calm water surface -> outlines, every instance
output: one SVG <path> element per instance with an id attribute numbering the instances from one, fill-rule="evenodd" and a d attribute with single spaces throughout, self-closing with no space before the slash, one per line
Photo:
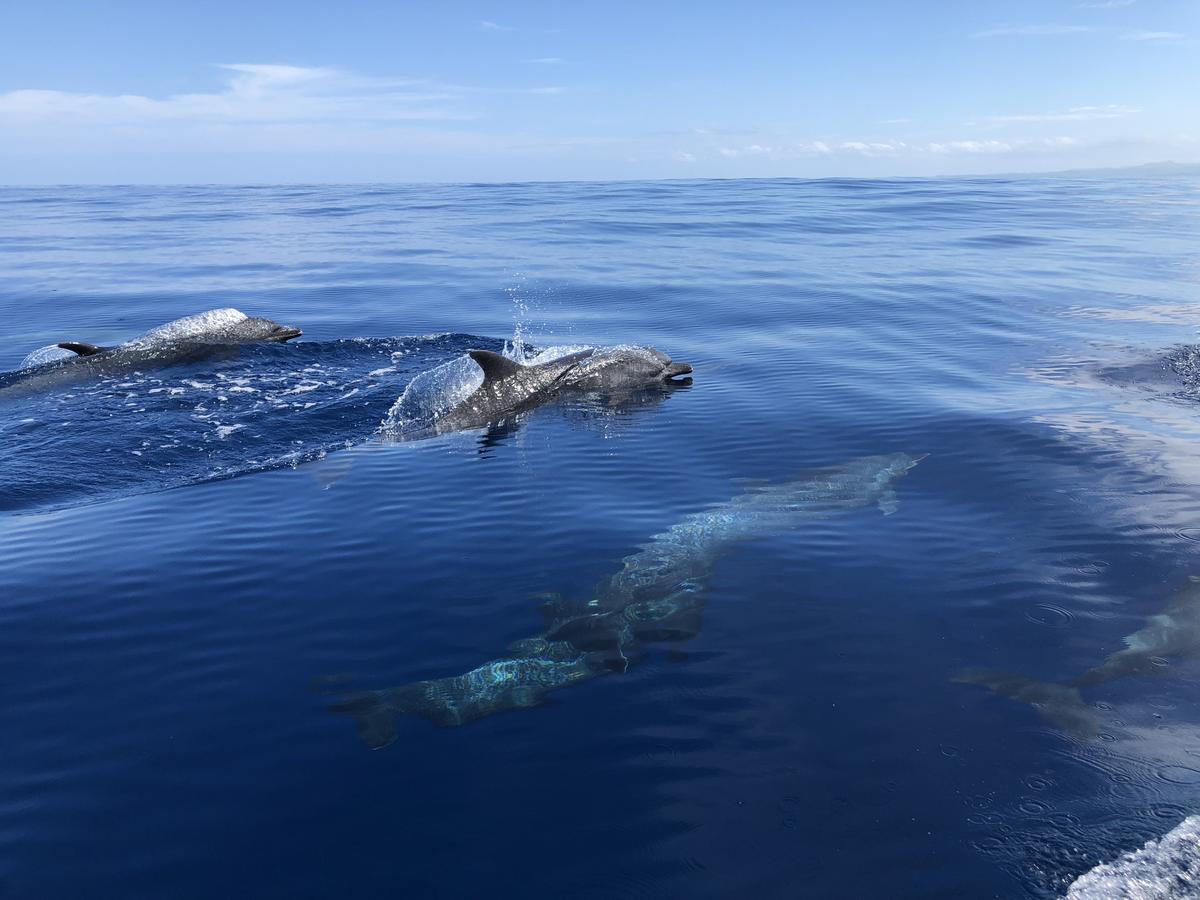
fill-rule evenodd
<path id="1" fill-rule="evenodd" d="M 1187 590 L 1200 568 L 1200 376 L 1191 351 L 1200 319 L 1200 178 L 1028 179 L 329 187 L 3 189 L 0 200 L 0 370 L 58 339 L 116 344 L 162 322 L 229 306 L 304 328 L 301 342 L 0 400 L 0 895 L 25 898 L 432 896 L 895 898 L 1059 897 L 1082 872 L 1171 829 L 1200 806 L 1200 605 Z M 392 709 L 390 744 L 373 752 L 357 731 L 355 710 L 406 685 L 474 672 L 551 626 L 555 604 L 581 610 L 614 579 L 735 514 L 731 499 L 881 454 L 927 455 L 885 494 L 852 484 L 850 500 L 780 518 L 688 560 L 687 602 L 656 616 L 624 664 L 454 728 Z M 407 442 L 380 426 L 414 377 L 475 347 L 499 349 L 516 335 L 534 346 L 647 343 L 695 366 L 693 386 L 617 400 L 582 398 L 544 407 L 504 427 Z M 1134 634 L 1157 625 L 1169 635 L 1125 670 L 1089 675 Z"/>

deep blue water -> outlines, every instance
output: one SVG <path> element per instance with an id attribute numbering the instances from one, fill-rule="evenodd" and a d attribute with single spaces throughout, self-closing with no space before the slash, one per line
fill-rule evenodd
<path id="1" fill-rule="evenodd" d="M 4 189 L 0 194 L 0 370 L 15 369 L 30 350 L 63 339 L 113 345 L 176 317 L 228 306 L 304 328 L 300 342 L 247 348 L 241 355 L 0 399 L 0 897 L 25 898 L 430 896 L 939 898 L 1060 896 L 1078 874 L 1171 829 L 1200 805 L 1200 626 L 1175 607 L 1177 648 L 1134 672 L 1081 686 L 1078 699 L 1095 732 L 1072 731 L 1023 702 L 960 679 L 974 666 L 1065 684 L 1103 662 L 1200 574 L 1200 380 L 1191 350 L 1200 320 L 1200 178 L 1174 177 L 330 187 Z M 803 472 L 896 453 L 930 454 L 895 484 L 895 502 L 868 500 L 731 542 L 711 560 L 676 640 L 647 638 L 626 666 L 458 728 L 398 714 L 393 743 L 372 752 L 345 710 L 377 691 L 472 671 L 546 628 L 547 592 L 582 603 L 670 527 Z M 543 407 L 502 428 L 403 441 L 379 426 L 414 377 L 475 347 L 499 349 L 517 333 L 534 346 L 650 344 L 696 367 L 692 386 L 617 401 L 585 397 Z"/>

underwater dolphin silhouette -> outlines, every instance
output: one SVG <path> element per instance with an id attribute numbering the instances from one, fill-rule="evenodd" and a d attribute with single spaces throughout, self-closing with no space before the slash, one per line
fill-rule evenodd
<path id="1" fill-rule="evenodd" d="M 1040 682 L 1021 675 L 982 668 L 969 668 L 961 671 L 952 679 L 957 682 L 982 685 L 1003 696 L 1028 703 L 1046 720 L 1075 737 L 1089 740 L 1099 733 L 1099 719 L 1094 709 L 1082 699 L 1081 689 L 1106 683 L 1120 678 L 1156 674 L 1162 670 L 1162 659 L 1200 655 L 1200 577 L 1190 575 L 1188 584 L 1174 594 L 1164 610 L 1148 618 L 1142 628 L 1124 638 L 1125 646 L 1067 683 Z"/>
<path id="2" fill-rule="evenodd" d="M 64 341 L 27 357 L 26 366 L 18 370 L 0 375 L 0 394 L 26 393 L 84 380 L 101 375 L 126 373 L 146 368 L 159 368 L 213 358 L 228 354 L 239 345 L 261 342 L 285 342 L 302 335 L 302 330 L 263 318 L 250 317 L 235 308 L 213 310 L 169 322 L 123 344 L 111 347 L 104 347 L 81 341 Z M 74 354 L 44 362 L 39 361 L 37 354 L 56 349 Z"/>
<path id="3" fill-rule="evenodd" d="M 478 388 L 434 423 L 439 432 L 468 429 L 494 423 L 514 413 L 530 409 L 548 401 L 564 391 L 610 392 L 674 380 L 692 373 L 691 365 L 675 362 L 661 351 L 647 347 L 611 347 L 580 351 L 539 364 L 522 364 L 498 353 L 484 350 L 469 350 L 468 355 L 482 370 L 484 379 Z"/>
<path id="4" fill-rule="evenodd" d="M 807 519 L 823 518 L 875 504 L 887 515 L 897 510 L 894 482 L 925 457 L 900 454 L 865 457 L 799 475 L 791 480 L 755 488 L 709 510 L 690 515 L 625 558 L 619 570 L 599 585 L 590 600 L 578 604 L 557 598 L 545 603 L 546 627 L 538 635 L 512 643 L 507 654 L 463 674 L 351 695 L 332 706 L 330 710 L 354 716 L 361 737 L 375 750 L 395 741 L 397 714 L 417 715 L 444 726 L 459 726 L 501 712 L 537 706 L 549 692 L 605 674 L 624 671 L 647 641 L 683 641 L 699 633 L 704 586 L 715 560 L 735 542 L 788 529 Z"/>

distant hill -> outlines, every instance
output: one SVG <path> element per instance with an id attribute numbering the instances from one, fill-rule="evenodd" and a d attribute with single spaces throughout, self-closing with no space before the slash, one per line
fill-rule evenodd
<path id="1" fill-rule="evenodd" d="M 1179 163 L 1172 161 L 1163 161 L 1134 166 L 1102 168 L 1076 169 L 1037 173 L 1042 175 L 1079 177 L 1138 176 L 1158 177 L 1163 176 L 1200 176 L 1200 164 Z"/>

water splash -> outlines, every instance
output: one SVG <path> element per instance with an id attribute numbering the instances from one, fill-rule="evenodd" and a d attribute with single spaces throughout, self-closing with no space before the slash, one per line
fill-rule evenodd
<path id="1" fill-rule="evenodd" d="M 21 362 L 17 369 L 24 369 L 46 364 L 69 358 L 75 355 L 72 351 L 61 348 L 56 344 L 51 344 L 30 352 Z"/>
<path id="2" fill-rule="evenodd" d="M 484 377 L 479 365 L 465 355 L 438 365 L 414 377 L 380 423 L 380 432 L 390 435 L 418 434 L 429 430 L 437 420 L 461 404 L 483 384 Z M 587 345 L 560 345 L 538 350 L 525 344 L 518 331 L 511 342 L 504 342 L 502 351 L 505 356 L 524 366 L 540 365 L 577 352 L 596 349 Z"/>
<path id="3" fill-rule="evenodd" d="M 439 417 L 458 405 L 482 385 L 484 378 L 482 370 L 468 357 L 464 355 L 440 364 L 415 376 L 389 410 L 381 423 L 380 431 L 393 434 L 404 434 L 428 428 Z"/>
<path id="4" fill-rule="evenodd" d="M 512 341 L 504 343 L 503 354 L 507 357 L 519 362 L 525 361 L 530 349 L 526 345 L 526 337 L 528 333 L 528 323 L 530 308 L 525 290 L 525 276 L 519 272 L 516 276 L 517 282 L 504 290 L 508 295 L 512 306 L 513 324 L 514 332 Z"/>
<path id="5" fill-rule="evenodd" d="M 1079 877 L 1070 887 L 1065 900 L 1101 900 L 1120 897 L 1141 898 L 1148 900 L 1183 900 L 1200 895 L 1200 816 L 1192 815 L 1160 839 L 1148 841 L 1140 850 L 1129 852 L 1112 862 L 1098 866 Z"/>

